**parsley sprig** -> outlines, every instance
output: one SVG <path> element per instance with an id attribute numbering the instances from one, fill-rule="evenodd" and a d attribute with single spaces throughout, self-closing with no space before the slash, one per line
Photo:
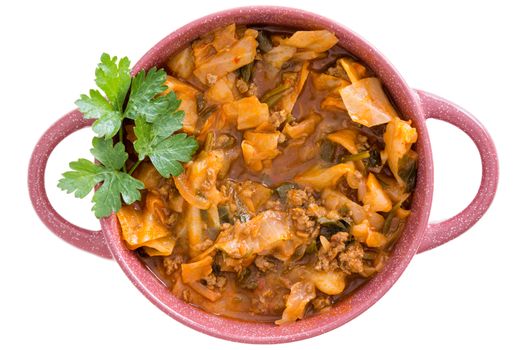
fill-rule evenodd
<path id="1" fill-rule="evenodd" d="M 86 197 L 97 184 L 101 183 L 92 198 L 94 212 L 97 218 L 105 217 L 120 209 L 123 200 L 127 205 L 141 199 L 140 190 L 145 188 L 141 181 L 132 177 L 134 171 L 147 156 L 155 168 L 163 177 L 178 176 L 183 170 L 181 162 L 188 162 L 199 146 L 193 137 L 177 131 L 181 129 L 184 113 L 179 107 L 181 102 L 173 92 L 163 94 L 167 88 L 165 70 L 154 68 L 147 71 L 142 70 L 135 77 L 131 77 L 129 59 L 125 57 L 119 60 L 104 53 L 95 72 L 96 77 L 95 81 L 100 90 L 90 90 L 88 95 L 82 95 L 76 104 L 86 119 L 97 119 L 91 126 L 96 135 L 93 139 L 91 152 L 98 163 L 82 158 L 69 164 L 71 170 L 64 173 L 58 183 L 59 188 L 80 198 Z M 125 118 L 135 122 L 134 131 L 136 138 L 133 144 L 139 160 L 127 171 L 126 164 L 129 157 L 124 145 L 122 124 Z M 112 141 L 118 133 L 118 141 Z"/>

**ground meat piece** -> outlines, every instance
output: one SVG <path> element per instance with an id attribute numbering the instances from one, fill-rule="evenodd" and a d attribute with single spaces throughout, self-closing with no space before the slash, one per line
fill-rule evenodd
<path id="1" fill-rule="evenodd" d="M 223 271 L 230 272 L 234 272 L 238 273 L 242 271 L 243 267 L 243 260 L 241 259 L 236 259 L 229 257 L 224 254 L 221 254 L 217 260 L 217 264 L 220 266 L 220 270 Z"/>
<path id="2" fill-rule="evenodd" d="M 236 82 L 236 86 L 240 93 L 242 93 L 242 94 L 248 91 L 249 87 L 247 83 L 242 79 L 237 79 Z"/>
<path id="3" fill-rule="evenodd" d="M 332 305 L 332 300 L 330 296 L 324 295 L 318 295 L 316 298 L 311 301 L 312 306 L 313 306 L 316 311 L 319 311 L 323 309 Z"/>
<path id="4" fill-rule="evenodd" d="M 252 265 L 247 268 L 243 269 L 241 273 L 238 276 L 237 280 L 237 284 L 239 287 L 247 289 L 252 290 L 256 289 L 258 286 L 261 273 Z"/>
<path id="5" fill-rule="evenodd" d="M 257 297 L 252 298 L 252 301 L 255 312 L 259 314 L 281 314 L 286 305 L 286 298 L 280 298 L 280 294 L 275 292 L 269 288 L 267 288 L 260 292 L 257 292 Z"/>
<path id="6" fill-rule="evenodd" d="M 368 137 L 364 135 L 360 134 L 357 135 L 357 140 L 358 142 L 363 144 L 367 142 L 368 141 Z"/>
<path id="7" fill-rule="evenodd" d="M 248 90 L 247 93 L 248 96 L 255 96 L 257 93 L 257 88 L 256 84 L 252 82 L 250 85 Z"/>
<path id="8" fill-rule="evenodd" d="M 341 216 L 339 212 L 335 210 L 329 210 L 331 211 L 327 211 L 325 217 L 330 220 L 336 221 L 341 219 Z"/>
<path id="9" fill-rule="evenodd" d="M 318 256 L 318 261 L 316 262 L 315 269 L 319 270 L 330 271 L 337 269 L 339 266 L 337 259 L 338 254 L 345 250 L 345 243 L 348 239 L 349 235 L 348 232 L 339 232 L 331 236 L 329 248 L 321 247 Z"/>
<path id="10" fill-rule="evenodd" d="M 177 191 L 173 182 L 169 179 L 161 178 L 163 179 L 159 181 L 158 187 L 153 191 L 155 191 L 162 196 L 167 200 L 169 197 L 177 194 Z"/>
<path id="11" fill-rule="evenodd" d="M 307 214 L 308 216 L 321 217 L 326 216 L 327 211 L 326 208 L 325 208 L 321 206 L 316 203 L 309 203 L 307 209 Z"/>
<path id="12" fill-rule="evenodd" d="M 290 189 L 287 193 L 287 201 L 290 206 L 296 207 L 300 207 L 304 205 L 308 201 L 308 197 L 307 193 L 303 190 L 299 189 Z"/>
<path id="13" fill-rule="evenodd" d="M 219 290 L 223 289 L 226 284 L 227 280 L 224 276 L 217 275 L 212 273 L 204 278 L 205 283 L 206 281 L 206 286 L 210 289 L 219 289 Z"/>
<path id="14" fill-rule="evenodd" d="M 213 245 L 213 241 L 209 239 L 206 239 L 206 240 L 194 246 L 197 251 L 203 251 L 205 250 Z"/>
<path id="15" fill-rule="evenodd" d="M 179 255 L 174 255 L 169 257 L 165 257 L 163 260 L 163 264 L 164 270 L 167 275 L 170 275 L 180 268 L 180 266 L 184 261 L 184 260 L 183 256 Z"/>
<path id="16" fill-rule="evenodd" d="M 169 213 L 165 221 L 166 221 L 165 224 L 170 226 L 175 224 L 176 223 L 179 216 L 178 213 L 177 213 L 173 211 L 169 211 Z"/>
<path id="17" fill-rule="evenodd" d="M 312 219 L 306 214 L 306 210 L 302 208 L 292 208 L 290 212 L 294 225 L 297 230 L 302 231 L 308 233 L 314 232 L 316 227 L 316 221 Z"/>
<path id="18" fill-rule="evenodd" d="M 236 145 L 236 141 L 235 137 L 229 134 L 222 134 L 217 137 L 214 147 L 218 149 L 228 149 Z"/>
<path id="19" fill-rule="evenodd" d="M 283 209 L 283 207 L 282 203 L 278 200 L 272 200 L 270 199 L 264 204 L 264 208 L 267 210 L 272 210 L 279 211 Z"/>
<path id="20" fill-rule="evenodd" d="M 184 289 L 182 292 L 182 298 L 185 302 L 190 303 L 191 301 L 191 293 L 189 289 Z"/>
<path id="21" fill-rule="evenodd" d="M 232 225 L 230 223 L 224 222 L 226 223 L 222 223 L 220 229 L 220 231 L 226 230 L 230 228 Z"/>
<path id="22" fill-rule="evenodd" d="M 341 269 L 348 274 L 355 273 L 363 273 L 363 261 L 364 251 L 360 243 L 356 242 L 350 245 L 338 256 L 339 264 Z"/>
<path id="23" fill-rule="evenodd" d="M 349 233 L 344 231 L 341 231 L 331 236 L 331 242 L 338 244 L 344 244 L 347 240 L 348 242 Z"/>
<path id="24" fill-rule="evenodd" d="M 207 83 L 210 85 L 212 85 L 216 83 L 218 78 L 217 75 L 215 75 L 210 73 L 209 72 L 206 76 Z"/>
<path id="25" fill-rule="evenodd" d="M 265 272 L 269 271 L 270 270 L 275 267 L 275 264 L 269 260 L 268 259 L 267 257 L 263 256 L 257 256 L 257 257 L 255 260 L 255 265 L 260 271 Z"/>
<path id="26" fill-rule="evenodd" d="M 340 78 L 347 80 L 348 79 L 346 73 L 343 68 L 339 65 L 336 65 L 336 66 L 328 68 L 326 72 L 327 74 Z"/>
<path id="27" fill-rule="evenodd" d="M 279 128 L 279 127 L 286 119 L 287 115 L 285 110 L 280 110 L 282 111 L 277 111 L 272 113 L 270 116 L 270 122 L 275 128 Z"/>

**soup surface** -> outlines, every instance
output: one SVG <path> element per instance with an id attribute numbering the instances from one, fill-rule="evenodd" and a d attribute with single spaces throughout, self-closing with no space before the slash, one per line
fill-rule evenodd
<path id="1" fill-rule="evenodd" d="M 122 207 L 118 213 L 123 239 L 176 296 L 211 313 L 244 320 L 285 324 L 328 309 L 339 299 L 349 294 L 382 268 L 410 213 L 411 194 L 416 176 L 417 154 L 412 148 L 417 139 L 416 129 L 400 115 L 384 91 L 381 83 L 370 70 L 337 44 L 338 39 L 327 30 L 301 31 L 270 27 L 248 27 L 232 24 L 206 34 L 170 58 L 164 65 L 169 74 L 165 84 L 181 101 L 180 107 L 185 114 L 182 130 L 198 139 L 200 148 L 181 176 L 164 179 L 150 163 L 144 162 L 132 174 L 146 185 L 140 202 Z M 126 126 L 128 147 L 134 141 L 133 124 Z"/>

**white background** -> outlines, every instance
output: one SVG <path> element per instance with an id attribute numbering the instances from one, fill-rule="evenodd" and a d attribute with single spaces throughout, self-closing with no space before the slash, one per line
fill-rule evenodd
<path id="1" fill-rule="evenodd" d="M 525 78 L 525 11 L 514 2 L 498 1 L 493 3 L 444 1 L 406 3 L 390 1 L 295 1 L 279 0 L 268 3 L 298 7 L 322 14 L 346 25 L 362 35 L 388 57 L 411 85 L 443 96 L 470 110 L 490 131 L 499 150 L 501 174 L 498 196 L 486 216 L 465 235 L 439 248 L 416 257 L 392 290 L 367 312 L 343 327 L 313 339 L 273 347 L 291 349 L 344 347 L 350 349 L 401 348 L 406 349 L 489 348 L 524 349 L 523 328 L 525 324 L 524 249 L 525 240 L 523 163 Z M 39 221 L 30 204 L 26 187 L 27 165 L 34 144 L 47 127 L 66 112 L 74 108 L 74 100 L 93 86 L 94 68 L 102 52 L 129 57 L 134 63 L 157 41 L 187 22 L 212 12 L 248 3 L 239 1 L 161 1 L 137 3 L 104 1 L 58 2 L 2 1 L 0 7 L 0 109 L 1 190 L 0 315 L 0 349 L 51 348 L 55 349 L 148 348 L 234 349 L 256 347 L 223 341 L 194 331 L 173 320 L 157 309 L 136 290 L 113 261 L 97 258 L 72 247 L 57 238 Z M 435 159 L 436 181 L 432 220 L 445 218 L 461 210 L 475 194 L 480 178 L 479 158 L 472 143 L 460 132 L 440 122 L 430 121 L 429 126 Z M 47 182 L 52 202 L 66 218 L 89 228 L 98 228 L 98 223 L 90 213 L 90 203 L 59 192 L 54 185 L 70 160 L 89 156 L 90 131 L 85 130 L 69 138 L 56 149 L 48 165 Z"/>

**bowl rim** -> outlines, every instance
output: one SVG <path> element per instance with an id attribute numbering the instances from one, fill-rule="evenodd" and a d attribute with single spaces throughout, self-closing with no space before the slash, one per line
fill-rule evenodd
<path id="1" fill-rule="evenodd" d="M 241 321 L 211 314 L 179 299 L 168 290 L 140 260 L 137 255 L 126 247 L 120 236 L 120 228 L 115 214 L 100 221 L 107 244 L 116 261 L 131 281 L 150 301 L 167 314 L 178 321 L 200 332 L 227 340 L 248 343 L 282 343 L 300 340 L 326 333 L 348 322 L 361 314 L 374 304 L 388 291 L 401 275 L 417 251 L 427 227 L 432 199 L 433 185 L 433 166 L 431 148 L 423 112 L 418 96 L 406 83 L 399 73 L 379 51 L 347 27 L 323 16 L 295 8 L 272 6 L 248 6 L 229 9 L 214 13 L 195 20 L 176 30 L 154 45 L 137 63 L 132 70 L 133 74 L 164 62 L 169 55 L 184 47 L 199 36 L 228 23 L 286 25 L 291 27 L 308 29 L 323 28 L 334 32 L 340 41 L 340 45 L 368 65 L 381 80 L 404 116 L 408 116 L 418 130 L 418 141 L 416 147 L 419 156 L 417 184 L 415 188 L 411 214 L 401 237 L 394 248 L 383 270 L 369 280 L 352 295 L 338 302 L 329 311 L 314 315 L 289 325 L 277 326 L 267 323 Z"/>

